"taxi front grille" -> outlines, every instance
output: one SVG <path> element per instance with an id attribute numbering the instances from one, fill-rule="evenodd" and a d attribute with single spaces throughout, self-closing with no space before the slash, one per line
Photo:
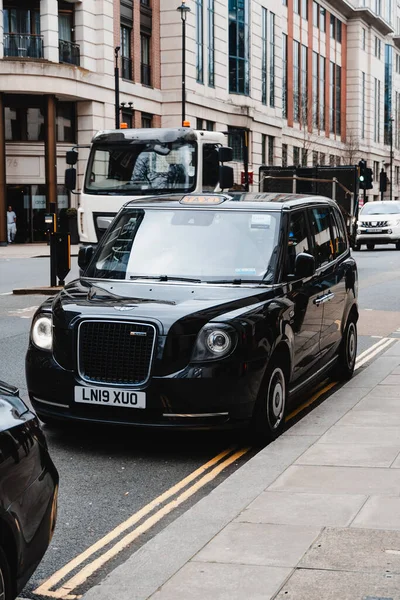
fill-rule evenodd
<path id="1" fill-rule="evenodd" d="M 78 367 L 80 376 L 85 380 L 91 382 L 118 385 L 139 385 L 144 383 L 149 379 L 156 334 L 155 327 L 149 324 L 112 321 L 85 321 L 80 324 L 78 336 Z"/>

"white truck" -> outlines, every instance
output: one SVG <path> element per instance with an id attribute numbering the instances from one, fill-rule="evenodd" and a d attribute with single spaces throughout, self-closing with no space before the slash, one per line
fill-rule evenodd
<path id="1" fill-rule="evenodd" d="M 188 194 L 215 191 L 231 188 L 233 184 L 233 168 L 223 164 L 232 160 L 232 149 L 225 145 L 226 139 L 224 133 L 208 131 L 199 131 L 188 128 L 166 129 L 156 129 L 125 129 L 100 131 L 93 136 L 81 192 L 78 213 L 78 230 L 81 243 L 95 245 L 105 232 L 115 215 L 127 201 L 149 195 Z M 66 154 L 68 167 L 65 176 L 65 184 L 70 191 L 74 191 L 76 186 L 76 171 L 74 167 L 78 159 L 77 146 Z"/>

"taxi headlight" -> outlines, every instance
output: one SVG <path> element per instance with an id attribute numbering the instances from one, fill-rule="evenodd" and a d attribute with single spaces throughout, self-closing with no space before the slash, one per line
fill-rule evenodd
<path id="1" fill-rule="evenodd" d="M 35 319 L 32 326 L 31 333 L 31 339 L 34 345 L 41 349 L 46 350 L 52 350 L 53 334 L 53 328 L 52 319 L 51 315 L 45 314 L 39 314 Z"/>
<path id="2" fill-rule="evenodd" d="M 197 339 L 195 348 L 192 357 L 192 361 L 203 361 L 214 360 L 228 356 L 235 349 L 237 341 L 236 331 L 232 327 L 223 325 L 215 324 L 215 325 L 206 325 L 200 332 Z"/>

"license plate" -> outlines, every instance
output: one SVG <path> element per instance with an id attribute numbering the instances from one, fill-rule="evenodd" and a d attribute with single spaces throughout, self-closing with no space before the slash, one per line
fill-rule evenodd
<path id="1" fill-rule="evenodd" d="M 382 233 L 383 230 L 380 228 L 375 228 L 373 229 L 368 229 L 367 228 L 366 233 Z"/>
<path id="2" fill-rule="evenodd" d="M 75 392 L 74 394 L 75 402 L 96 405 L 101 405 L 115 407 L 142 409 L 146 409 L 146 393 L 137 391 L 121 389 L 97 387 L 75 386 Z"/>

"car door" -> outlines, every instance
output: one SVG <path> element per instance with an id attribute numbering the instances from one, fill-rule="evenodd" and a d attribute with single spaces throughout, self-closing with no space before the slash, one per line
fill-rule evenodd
<path id="1" fill-rule="evenodd" d="M 328 205 L 320 205 L 309 210 L 310 217 L 311 233 L 314 239 L 314 253 L 316 260 L 318 285 L 320 292 L 313 302 L 322 310 L 322 319 L 320 339 L 320 353 L 322 364 L 329 362 L 335 355 L 341 340 L 342 323 L 346 294 L 346 276 L 343 256 L 348 248 L 347 241 L 343 236 L 338 220 L 342 218 L 336 213 L 336 209 Z"/>
<path id="2" fill-rule="evenodd" d="M 320 290 L 316 276 L 297 280 L 293 278 L 294 273 L 296 256 L 303 251 L 312 255 L 312 246 L 308 222 L 305 209 L 292 211 L 289 217 L 289 225 L 284 272 L 284 278 L 288 282 L 288 297 L 293 303 L 293 312 L 290 322 L 294 336 L 294 349 L 292 382 L 299 384 L 313 374 L 320 357 L 320 333 L 322 322 L 322 308 L 315 303 L 315 299 L 320 295 Z"/>

